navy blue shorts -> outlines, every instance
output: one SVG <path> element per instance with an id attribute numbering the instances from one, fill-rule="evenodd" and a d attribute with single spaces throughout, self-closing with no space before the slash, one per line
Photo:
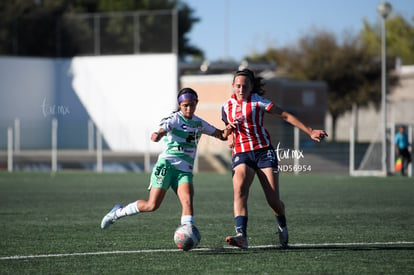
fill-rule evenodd
<path id="1" fill-rule="evenodd" d="M 274 148 L 271 146 L 269 147 L 252 151 L 235 154 L 232 158 L 232 168 L 234 168 L 240 164 L 245 164 L 255 170 L 263 168 L 270 168 L 268 167 L 277 168 L 278 166 L 278 162 Z"/>

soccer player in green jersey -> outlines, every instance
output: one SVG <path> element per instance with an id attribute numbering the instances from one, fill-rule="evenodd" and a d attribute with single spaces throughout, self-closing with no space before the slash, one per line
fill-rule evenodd
<path id="1" fill-rule="evenodd" d="M 117 220 L 124 217 L 135 215 L 141 212 L 151 212 L 157 210 L 160 206 L 168 189 L 172 188 L 177 195 L 182 207 L 181 224 L 194 224 L 193 209 L 193 198 L 194 192 L 192 171 L 198 142 L 202 134 L 206 134 L 225 141 L 231 132 L 231 127 L 228 127 L 224 130 L 219 130 L 194 114 L 198 101 L 198 95 L 192 88 L 183 88 L 179 93 L 177 98 L 179 109 L 166 118 L 162 119 L 159 130 L 151 134 L 151 140 L 155 142 L 163 140 L 165 144 L 165 148 L 158 158 L 158 160 L 152 171 L 150 183 L 150 191 L 148 200 L 140 199 L 130 203 L 123 207 L 120 205 L 115 205 L 110 212 L 103 217 L 101 224 L 101 229 L 106 229 Z"/>

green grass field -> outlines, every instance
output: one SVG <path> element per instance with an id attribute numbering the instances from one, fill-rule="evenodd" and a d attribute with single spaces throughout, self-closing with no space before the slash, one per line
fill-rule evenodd
<path id="1" fill-rule="evenodd" d="M 207 173 L 195 174 L 195 219 L 202 236 L 199 249 L 185 252 L 176 249 L 173 239 L 173 233 L 180 221 L 180 206 L 174 194 L 170 189 L 161 208 L 155 212 L 141 214 L 119 220 L 107 230 L 100 230 L 100 219 L 117 203 L 125 204 L 140 198 L 147 198 L 148 174 L 100 174 L 84 172 L 60 172 L 56 174 L 24 172 L 11 173 L 1 172 L 0 177 L 0 274 L 252 274 L 414 274 L 414 179 L 400 177 L 376 178 L 372 177 L 356 178 L 344 176 L 304 174 L 298 176 L 282 175 L 280 188 L 287 210 L 291 249 L 279 250 L 274 218 L 264 199 L 263 193 L 257 181 L 252 187 L 249 202 L 249 249 L 245 251 L 231 248 L 225 243 L 225 236 L 234 233 L 232 206 L 232 188 L 230 176 Z"/>

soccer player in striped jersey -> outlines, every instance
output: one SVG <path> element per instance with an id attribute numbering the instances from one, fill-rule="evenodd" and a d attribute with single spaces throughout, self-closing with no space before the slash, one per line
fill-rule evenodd
<path id="1" fill-rule="evenodd" d="M 194 114 L 198 101 L 198 95 L 192 88 L 184 88 L 179 93 L 177 98 L 179 109 L 168 117 L 163 119 L 160 124 L 160 129 L 151 135 L 151 140 L 155 142 L 163 140 L 165 145 L 164 151 L 160 154 L 151 174 L 150 185 L 150 191 L 148 200 L 138 200 L 130 203 L 123 207 L 119 205 L 115 205 L 111 211 L 102 218 L 101 225 L 101 229 L 106 229 L 117 220 L 123 217 L 137 214 L 141 212 L 149 212 L 157 210 L 160 206 L 168 189 L 172 188 L 178 197 L 182 207 L 181 224 L 194 224 L 193 209 L 193 197 L 194 193 L 193 180 L 193 165 L 198 143 L 202 134 L 206 134 L 222 140 L 226 140 L 232 129 L 219 130 L 204 120 Z"/>
<path id="2" fill-rule="evenodd" d="M 277 106 L 269 100 L 261 96 L 264 92 L 262 88 L 262 78 L 256 77 L 250 69 L 246 69 L 235 72 L 232 84 L 233 93 L 230 99 L 225 102 L 222 107 L 222 118 L 228 128 L 233 128 L 232 136 L 228 139 L 233 150 L 232 163 L 234 198 L 234 211 L 236 235 L 226 237 L 226 241 L 231 245 L 244 249 L 248 249 L 247 232 L 248 213 L 247 205 L 249 190 L 256 173 L 265 194 L 266 199 L 276 218 L 280 244 L 284 248 L 288 247 L 288 232 L 284 205 L 280 198 L 279 187 L 278 161 L 268 132 L 263 125 L 263 120 L 266 113 L 279 117 L 308 134 L 314 141 L 319 142 L 328 134 L 323 130 L 316 130 L 307 126 L 296 117 Z"/>

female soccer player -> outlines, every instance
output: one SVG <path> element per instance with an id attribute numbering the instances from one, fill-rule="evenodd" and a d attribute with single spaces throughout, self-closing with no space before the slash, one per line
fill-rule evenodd
<path id="1" fill-rule="evenodd" d="M 170 187 L 174 190 L 180 201 L 182 207 L 181 224 L 194 224 L 193 211 L 193 198 L 194 192 L 192 171 L 197 148 L 198 141 L 203 133 L 225 141 L 231 132 L 231 129 L 219 130 L 214 127 L 202 119 L 194 115 L 198 101 L 198 95 L 192 88 L 184 88 L 179 93 L 177 98 L 179 107 L 178 111 L 172 113 L 169 117 L 162 119 L 159 130 L 151 134 L 151 140 L 158 143 L 162 138 L 166 145 L 163 152 L 159 155 L 158 160 L 152 171 L 150 182 L 150 191 L 148 200 L 138 200 L 130 203 L 124 207 L 116 204 L 111 211 L 103 217 L 101 224 L 101 229 L 106 229 L 117 220 L 123 217 L 137 214 L 140 212 L 149 212 L 154 211 L 159 208 L 164 198 L 167 191 Z"/>
<path id="2" fill-rule="evenodd" d="M 229 140 L 233 149 L 232 165 L 234 197 L 235 236 L 229 236 L 225 239 L 230 245 L 248 249 L 247 232 L 248 213 L 247 204 L 250 187 L 256 173 L 259 179 L 268 203 L 276 217 L 280 244 L 285 249 L 288 245 L 288 232 L 285 214 L 285 208 L 283 203 L 280 199 L 278 165 L 275 151 L 271 143 L 269 134 L 263 126 L 263 117 L 265 113 L 277 116 L 308 134 L 314 140 L 319 142 L 328 134 L 323 130 L 315 130 L 305 125 L 297 118 L 261 96 L 264 92 L 262 88 L 261 78 L 256 78 L 251 70 L 245 69 L 235 73 L 232 85 L 234 94 L 222 107 L 222 118 L 227 128 L 234 127 L 232 136 Z"/>

